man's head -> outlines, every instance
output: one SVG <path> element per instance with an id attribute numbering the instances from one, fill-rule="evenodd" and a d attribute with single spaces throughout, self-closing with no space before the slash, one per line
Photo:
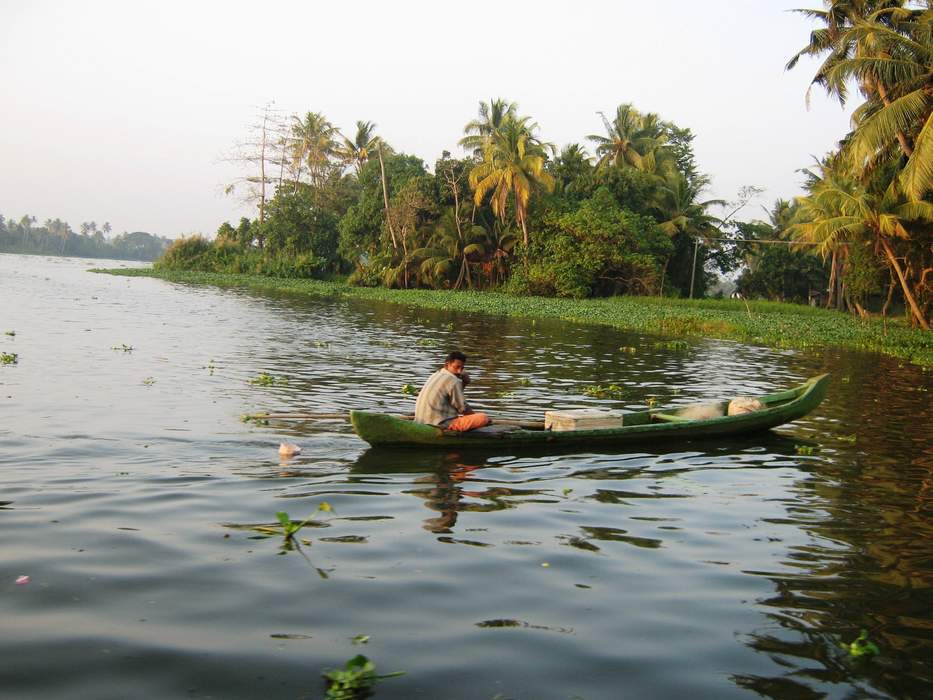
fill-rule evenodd
<path id="1" fill-rule="evenodd" d="M 452 373 L 459 376 L 462 372 L 467 358 L 464 353 L 454 350 L 446 355 L 444 368 Z"/>

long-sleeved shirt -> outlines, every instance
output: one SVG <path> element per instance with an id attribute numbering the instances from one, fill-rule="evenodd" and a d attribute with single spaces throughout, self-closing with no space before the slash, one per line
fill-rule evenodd
<path id="1" fill-rule="evenodd" d="M 444 367 L 431 375 L 419 393 L 416 401 L 415 416 L 415 422 L 440 426 L 462 414 L 470 410 L 464 398 L 462 382 L 459 377 Z"/>

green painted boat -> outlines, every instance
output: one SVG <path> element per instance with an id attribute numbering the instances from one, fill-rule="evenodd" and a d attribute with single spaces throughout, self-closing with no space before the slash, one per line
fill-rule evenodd
<path id="1" fill-rule="evenodd" d="M 575 444 L 611 446 L 625 443 L 661 440 L 711 438 L 752 433 L 773 428 L 805 416 L 819 406 L 825 396 L 830 375 L 824 374 L 812 378 L 799 386 L 777 393 L 756 397 L 764 407 L 751 412 L 732 416 L 725 416 L 730 400 L 704 404 L 703 407 L 713 407 L 722 415 L 705 419 L 690 419 L 681 414 L 696 406 L 679 406 L 625 414 L 623 427 L 583 430 L 557 431 L 545 430 L 542 423 L 527 422 L 527 427 L 516 427 L 517 421 L 508 421 L 513 425 L 496 425 L 494 416 L 492 426 L 464 433 L 444 430 L 438 427 L 414 422 L 399 416 L 365 411 L 350 411 L 350 419 L 356 433 L 364 440 L 374 446 L 490 447 L 495 446 L 550 445 L 556 447 Z"/>

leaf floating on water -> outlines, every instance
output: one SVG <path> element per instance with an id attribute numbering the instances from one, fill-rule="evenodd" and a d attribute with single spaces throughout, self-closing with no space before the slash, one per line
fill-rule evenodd
<path id="1" fill-rule="evenodd" d="M 368 538 L 364 536 L 350 535 L 345 536 L 325 537 L 318 538 L 322 541 L 334 543 L 368 543 Z"/>
<path id="2" fill-rule="evenodd" d="M 401 390 L 403 394 L 408 395 L 414 395 L 418 393 L 418 389 L 414 385 L 405 383 L 402 387 Z"/>
<path id="3" fill-rule="evenodd" d="M 350 640 L 353 645 L 360 645 L 368 643 L 370 639 L 370 635 L 365 635 L 359 634 L 361 635 L 357 635 Z"/>
<path id="4" fill-rule="evenodd" d="M 868 637 L 868 633 L 866 629 L 862 629 L 860 634 L 848 647 L 850 655 L 855 658 L 876 656 L 880 654 L 878 646 Z"/>
<path id="5" fill-rule="evenodd" d="M 292 633 L 274 633 L 269 636 L 275 639 L 300 640 L 310 639 L 313 637 L 311 635 Z"/>
<path id="6" fill-rule="evenodd" d="M 573 634 L 573 628 L 554 627 L 550 626 L 532 624 L 522 620 L 512 619 L 493 619 L 475 623 L 477 627 L 486 628 L 519 628 L 534 629 L 548 631 L 553 631 L 566 634 Z"/>

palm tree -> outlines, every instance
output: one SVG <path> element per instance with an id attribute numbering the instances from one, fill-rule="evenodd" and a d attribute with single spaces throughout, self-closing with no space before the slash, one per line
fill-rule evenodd
<path id="1" fill-rule="evenodd" d="M 315 112 L 308 112 L 303 119 L 294 116 L 291 130 L 292 162 L 295 173 L 295 189 L 297 190 L 303 164 L 307 163 L 312 185 L 319 188 L 327 177 L 332 157 L 337 154 L 337 143 L 335 139 L 338 133 L 337 129 L 329 122 L 323 114 Z"/>
<path id="2" fill-rule="evenodd" d="M 907 225 L 912 222 L 933 220 L 933 202 L 908 200 L 899 188 L 896 178 L 890 176 L 885 186 L 883 175 L 879 175 L 871 187 L 865 187 L 852 179 L 833 172 L 830 165 L 823 165 L 823 173 L 808 186 L 810 194 L 797 200 L 800 207 L 799 221 L 790 228 L 792 235 L 800 241 L 818 244 L 818 251 L 825 257 L 847 243 L 868 242 L 881 252 L 895 274 L 914 321 L 924 329 L 929 330 L 929 323 L 914 294 L 908 281 L 908 273 L 902 266 L 894 248 L 897 241 L 911 239 Z"/>
<path id="3" fill-rule="evenodd" d="M 660 150 L 667 141 L 662 124 L 657 115 L 652 113 L 642 114 L 630 104 L 622 104 L 617 107 L 615 116 L 611 123 L 602 111 L 598 113 L 602 119 L 606 135 L 593 134 L 586 137 L 596 144 L 597 167 L 603 169 L 609 166 L 622 167 L 632 167 L 647 172 L 653 172 L 657 169 Z"/>
<path id="4" fill-rule="evenodd" d="M 456 213 L 454 209 L 447 209 L 436 224 L 426 247 L 413 251 L 413 257 L 421 260 L 420 267 L 422 276 L 431 280 L 434 286 L 438 286 L 441 281 L 450 278 L 456 271 L 457 277 L 452 289 L 458 289 L 465 283 L 468 288 L 473 286 L 470 268 L 470 256 L 481 257 L 487 252 L 484 243 L 486 232 L 483 227 L 456 221 Z"/>
<path id="5" fill-rule="evenodd" d="M 478 118 L 468 122 L 464 128 L 465 137 L 458 142 L 460 146 L 473 153 L 474 157 L 481 158 L 484 147 L 489 139 L 508 121 L 518 118 L 517 112 L 518 104 L 499 98 L 490 100 L 488 104 L 484 102 L 479 102 Z"/>
<path id="6" fill-rule="evenodd" d="M 855 43 L 861 49 L 855 56 L 838 61 L 829 72 L 829 78 L 836 84 L 855 78 L 864 86 L 863 91 L 869 99 L 853 113 L 853 130 L 846 148 L 858 173 L 866 174 L 878 163 L 897 159 L 902 155 L 907 159 L 899 176 L 903 188 L 912 199 L 919 200 L 933 187 L 933 21 L 913 21 L 911 11 L 904 10 L 899 13 L 885 12 L 891 27 L 879 21 L 859 21 L 841 39 Z"/>
<path id="7" fill-rule="evenodd" d="M 474 201 L 477 206 L 481 205 L 487 194 L 491 195 L 490 203 L 493 212 L 501 221 L 507 217 L 509 201 L 513 203 L 516 220 L 522 229 L 524 242 L 527 247 L 529 241 L 526 221 L 529 202 L 535 190 L 541 188 L 551 191 L 555 181 L 545 169 L 548 149 L 553 150 L 553 145 L 540 142 L 533 133 L 538 125 L 529 122 L 528 116 L 519 119 L 509 118 L 487 139 L 482 152 L 482 160 L 470 171 L 469 182 L 474 191 Z"/>
<path id="8" fill-rule="evenodd" d="M 549 169 L 555 179 L 555 185 L 558 191 L 565 191 L 568 187 L 573 190 L 573 184 L 579 180 L 591 174 L 593 170 L 592 160 L 584 147 L 577 143 L 571 143 L 564 147 L 557 158 L 551 163 Z"/>
<path id="9" fill-rule="evenodd" d="M 689 179 L 677 170 L 666 174 L 662 183 L 655 192 L 653 205 L 656 212 L 660 228 L 671 237 L 681 232 L 694 236 L 701 235 L 710 235 L 718 231 L 715 225 L 719 223 L 719 219 L 707 213 L 708 208 L 715 206 L 724 206 L 728 204 L 725 200 L 713 199 L 699 202 L 700 196 L 710 183 L 710 177 L 702 175 Z"/>
<path id="10" fill-rule="evenodd" d="M 359 176 L 362 168 L 379 146 L 379 137 L 375 135 L 376 124 L 369 121 L 356 121 L 356 132 L 352 140 L 342 135 L 342 143 L 338 149 L 339 154 L 346 164 L 353 163 Z"/>
<path id="11" fill-rule="evenodd" d="M 848 86 L 854 79 L 866 101 L 853 114 L 853 128 L 846 149 L 858 176 L 867 176 L 880 163 L 898 158 L 898 150 L 908 159 L 900 176 L 903 188 L 912 199 L 920 200 L 933 184 L 933 141 L 931 119 L 933 112 L 933 73 L 930 68 L 933 63 L 933 26 L 929 9 L 909 8 L 904 0 L 828 0 L 826 10 L 798 10 L 822 21 L 826 26 L 812 33 L 810 42 L 788 62 L 787 69 L 793 68 L 802 55 L 825 57 L 810 85 L 820 85 L 844 105 L 848 97 Z"/>

